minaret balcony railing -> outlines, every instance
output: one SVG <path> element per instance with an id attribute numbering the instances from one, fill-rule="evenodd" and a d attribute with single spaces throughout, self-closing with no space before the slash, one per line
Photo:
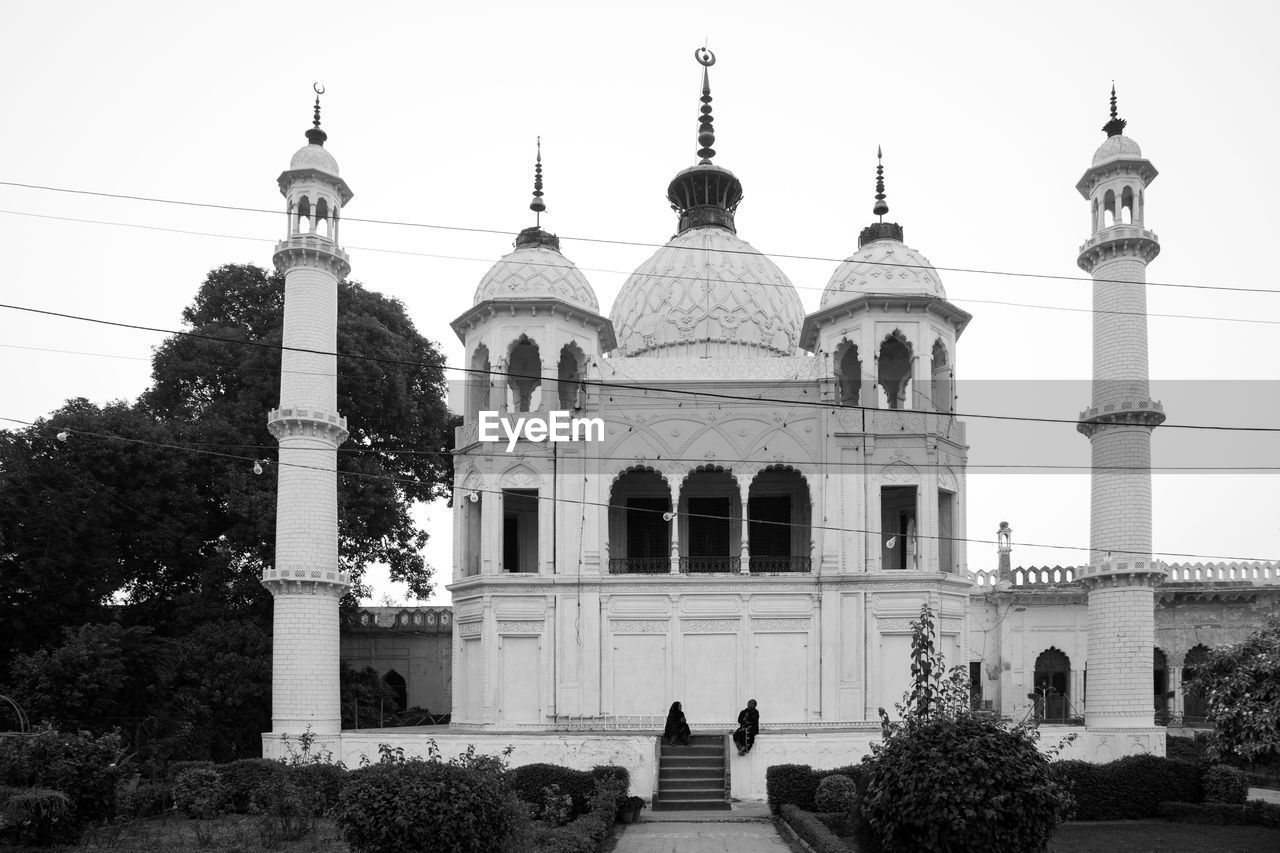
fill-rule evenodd
<path id="1" fill-rule="evenodd" d="M 284 240 L 278 242 L 275 249 L 277 253 L 291 249 L 301 249 L 333 255 L 345 261 L 349 261 L 349 255 L 330 238 L 321 235 L 306 233 L 298 233 L 290 236 Z"/>
<path id="2" fill-rule="evenodd" d="M 1147 399 L 1138 399 L 1109 402 L 1093 406 L 1081 411 L 1076 429 L 1090 438 L 1100 425 L 1111 424 L 1136 425 L 1154 427 L 1164 422 L 1166 418 L 1162 404 L 1158 401 Z"/>
<path id="3" fill-rule="evenodd" d="M 329 266 L 339 278 L 345 277 L 350 271 L 349 255 L 330 238 L 314 234 L 295 234 L 277 243 L 273 257 L 277 270 L 282 271 L 291 263 L 319 263 Z"/>
<path id="4" fill-rule="evenodd" d="M 1158 237 L 1156 233 L 1139 225 L 1129 224 L 1120 224 L 1103 228 L 1085 242 L 1080 248 L 1081 253 L 1101 244 L 1117 240 L 1143 239 L 1158 242 Z"/>

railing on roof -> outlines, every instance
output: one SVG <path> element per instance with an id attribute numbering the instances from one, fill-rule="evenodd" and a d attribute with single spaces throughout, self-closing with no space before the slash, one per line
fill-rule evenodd
<path id="1" fill-rule="evenodd" d="M 1203 564 L 1161 563 L 1167 574 L 1161 585 L 1172 585 L 1229 582 L 1280 586 L 1280 562 L 1224 562 Z M 1013 587 L 1025 588 L 1070 586 L 1077 582 L 1077 567 L 1020 567 L 1012 571 L 1008 578 Z M 1001 581 L 999 570 L 976 570 L 968 573 L 977 588 L 994 589 Z"/>

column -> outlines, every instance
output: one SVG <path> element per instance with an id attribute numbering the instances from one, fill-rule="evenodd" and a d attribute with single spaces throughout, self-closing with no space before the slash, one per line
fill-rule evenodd
<path id="1" fill-rule="evenodd" d="M 750 480 L 740 485 L 740 503 L 741 513 L 739 557 L 740 561 L 739 573 L 746 575 L 750 573 L 749 534 L 749 500 Z"/>

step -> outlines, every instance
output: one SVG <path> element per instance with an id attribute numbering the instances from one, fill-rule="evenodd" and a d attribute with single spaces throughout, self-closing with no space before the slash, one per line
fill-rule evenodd
<path id="1" fill-rule="evenodd" d="M 660 751 L 662 755 L 676 755 L 680 754 L 703 755 L 719 755 L 724 753 L 725 749 L 724 744 L 693 744 L 689 746 L 677 745 L 663 744 Z"/>
<path id="2" fill-rule="evenodd" d="M 716 768 L 672 768 L 662 767 L 659 772 L 659 782 L 670 781 L 687 781 L 713 779 L 723 780 L 725 775 L 722 769 Z"/>
<path id="3" fill-rule="evenodd" d="M 697 788 L 701 789 L 714 788 L 725 789 L 725 778 L 721 776 L 703 776 L 695 778 L 663 778 L 659 780 L 659 790 L 667 790 L 689 788 Z"/>
<path id="4" fill-rule="evenodd" d="M 659 798 L 668 801 L 688 801 L 697 800 L 701 801 L 714 800 L 724 800 L 725 796 L 723 786 L 717 789 L 685 789 L 659 790 Z"/>
<path id="5" fill-rule="evenodd" d="M 699 811 L 722 810 L 726 811 L 731 809 L 729 802 L 723 799 L 717 800 L 688 800 L 666 799 L 659 796 L 654 798 L 652 809 L 658 811 L 693 810 Z"/>
<path id="6" fill-rule="evenodd" d="M 726 770 L 722 761 L 701 761 L 686 759 L 670 759 L 660 762 L 659 769 L 686 770 L 695 770 L 707 774 L 721 774 Z"/>

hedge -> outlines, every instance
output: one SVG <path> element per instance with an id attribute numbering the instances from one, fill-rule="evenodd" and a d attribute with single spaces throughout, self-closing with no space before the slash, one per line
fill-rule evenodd
<path id="1" fill-rule="evenodd" d="M 783 805 L 792 804 L 804 811 L 812 812 L 816 810 L 815 798 L 819 782 L 827 776 L 835 774 L 845 775 L 854 780 L 860 795 L 865 787 L 866 767 L 861 764 L 823 770 L 815 770 L 808 765 L 784 764 L 771 766 L 766 769 L 766 784 L 767 800 L 773 814 L 778 815 Z"/>
<path id="2" fill-rule="evenodd" d="M 1072 819 L 1082 821 L 1126 820 L 1149 818 L 1157 815 L 1160 803 L 1173 801 L 1198 803 L 1204 800 L 1200 779 L 1201 767 L 1193 763 L 1146 755 L 1135 755 L 1104 764 L 1097 764 L 1081 761 L 1061 761 L 1053 765 L 1055 772 L 1068 783 L 1076 801 L 1076 807 Z"/>
<path id="3" fill-rule="evenodd" d="M 543 802 L 545 788 L 553 784 L 558 785 L 560 792 L 571 797 L 573 805 L 572 817 L 577 817 L 587 812 L 592 795 L 596 788 L 596 782 L 592 772 L 578 770 L 553 764 L 537 763 L 513 768 L 506 773 L 508 782 L 517 795 L 526 803 L 539 804 Z"/>
<path id="4" fill-rule="evenodd" d="M 1206 741 L 1183 737 L 1169 736 L 1166 740 L 1166 757 L 1173 760 L 1179 760 L 1194 763 L 1207 763 L 1208 761 Z"/>
<path id="5" fill-rule="evenodd" d="M 612 827 L 616 817 L 617 802 L 625 796 L 624 782 L 616 773 L 602 774 L 589 802 L 589 811 L 564 826 L 542 829 L 537 834 L 534 840 L 534 850 L 538 853 L 597 853 Z"/>
<path id="6" fill-rule="evenodd" d="M 1249 785 L 1244 773 L 1237 768 L 1219 764 L 1208 767 L 1204 772 L 1201 779 L 1204 792 L 1204 801 L 1211 803 L 1244 804 L 1248 798 Z"/>
<path id="7" fill-rule="evenodd" d="M 261 758 L 246 758 L 220 765 L 216 768 L 227 790 L 228 801 L 226 806 L 232 813 L 248 814 L 251 795 L 261 784 L 286 771 L 286 766 L 280 762 Z"/>
<path id="8" fill-rule="evenodd" d="M 804 841 L 816 853 L 849 853 L 850 847 L 838 838 L 817 815 L 790 803 L 783 803 L 780 808 L 781 817 L 796 835 Z"/>
<path id="9" fill-rule="evenodd" d="M 1243 805 L 1220 803 L 1196 803 L 1170 802 L 1162 803 L 1159 808 L 1159 816 L 1173 822 L 1219 825 L 1245 825 L 1280 828 L 1280 804 L 1257 801 L 1249 801 Z"/>

